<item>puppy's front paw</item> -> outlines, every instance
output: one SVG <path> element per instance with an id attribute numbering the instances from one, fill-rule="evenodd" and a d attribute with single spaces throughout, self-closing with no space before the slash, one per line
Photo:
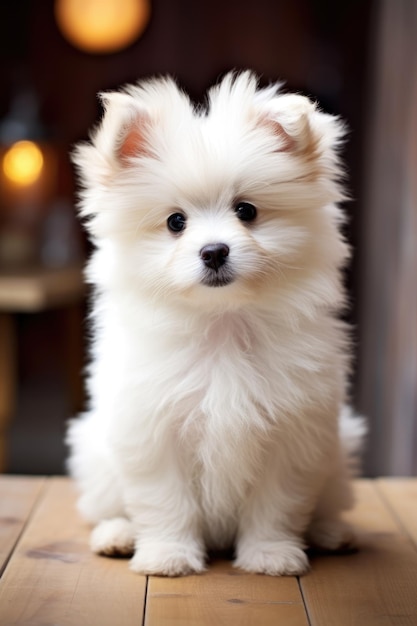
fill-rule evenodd
<path id="1" fill-rule="evenodd" d="M 290 575 L 301 575 L 308 571 L 309 567 L 308 558 L 302 549 L 295 542 L 288 540 L 283 541 L 255 542 L 238 549 L 238 555 L 236 560 L 234 566 L 249 572 L 265 574 L 277 576 Z"/>
<path id="2" fill-rule="evenodd" d="M 355 550 L 356 546 L 356 538 L 350 526 L 341 520 L 337 519 L 317 519 L 312 522 L 307 535 L 309 545 L 313 547 L 328 551 L 348 551 Z"/>
<path id="3" fill-rule="evenodd" d="M 186 544 L 174 542 L 143 542 L 138 545 L 134 555 L 130 563 L 130 567 L 133 571 L 141 574 L 169 576 L 178 576 L 201 572 L 205 570 L 204 553 L 198 545 L 190 542 Z"/>
<path id="4" fill-rule="evenodd" d="M 101 521 L 94 529 L 91 534 L 90 541 L 90 546 L 93 552 L 103 555 L 110 556 L 129 556 L 133 554 L 134 550 L 134 531 L 132 523 L 128 520 L 124 518 L 114 518 Z"/>

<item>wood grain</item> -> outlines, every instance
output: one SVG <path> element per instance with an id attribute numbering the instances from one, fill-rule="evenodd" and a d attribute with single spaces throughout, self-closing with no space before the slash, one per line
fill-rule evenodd
<path id="1" fill-rule="evenodd" d="M 363 481 L 356 484 L 357 500 L 357 507 L 347 516 L 357 529 L 359 550 L 356 554 L 320 556 L 314 559 L 312 572 L 301 579 L 301 585 L 311 626 L 415 626 L 417 622 L 417 554 L 410 540 L 404 533 L 382 500 L 371 481 Z"/>
<path id="2" fill-rule="evenodd" d="M 32 478 L 5 476 L 0 476 L 0 575 L 1 575 L 12 551 L 27 521 L 45 482 L 44 478 Z"/>
<path id="3" fill-rule="evenodd" d="M 376 485 L 382 496 L 392 511 L 394 515 L 411 538 L 417 548 L 417 483 L 415 479 L 407 478 L 401 479 L 395 478 L 377 479 Z"/>
<path id="4" fill-rule="evenodd" d="M 357 529 L 360 551 L 347 555 L 318 555 L 312 558 L 312 572 L 298 580 L 250 575 L 233 569 L 229 560 L 215 560 L 204 575 L 170 579 L 150 576 L 146 595 L 146 579 L 129 571 L 127 561 L 101 558 L 91 554 L 88 545 L 89 529 L 77 515 L 72 482 L 64 477 L 51 479 L 2 476 L 0 480 L 0 550 L 6 567 L 0 582 L 0 626 L 119 626 L 292 626 L 415 626 L 417 622 L 417 553 L 415 541 L 417 528 L 417 480 L 384 479 L 356 482 L 357 507 L 347 516 Z"/>
<path id="5" fill-rule="evenodd" d="M 276 626 L 280 624 L 287 626 L 309 626 L 296 578 L 278 578 L 245 574 L 236 570 L 226 561 L 217 561 L 209 565 L 208 571 L 202 575 L 171 579 L 153 577 L 149 579 L 145 622 L 145 626 L 169 626 L 173 625 L 184 626 Z"/>
<path id="6" fill-rule="evenodd" d="M 66 478 L 54 478 L 49 481 L 44 494 L 0 582 L 0 623 L 9 626 L 19 625 L 42 626 L 56 624 L 60 626 L 116 626 L 120 624 L 127 626 L 142 624 L 146 579 L 130 572 L 126 560 L 112 560 L 92 555 L 88 545 L 89 528 L 81 522 L 76 512 L 73 486 Z"/>

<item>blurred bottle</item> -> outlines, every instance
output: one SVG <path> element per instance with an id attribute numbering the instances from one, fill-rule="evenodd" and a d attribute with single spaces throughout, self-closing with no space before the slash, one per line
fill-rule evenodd
<path id="1" fill-rule="evenodd" d="M 52 204 L 44 222 L 40 242 L 40 260 L 43 265 L 54 267 L 60 267 L 81 262 L 82 254 L 80 238 L 73 207 L 69 200 L 65 198 L 58 198 Z"/>

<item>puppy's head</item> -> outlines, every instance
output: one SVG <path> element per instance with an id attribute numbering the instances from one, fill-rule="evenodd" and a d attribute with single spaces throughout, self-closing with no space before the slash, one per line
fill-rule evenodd
<path id="1" fill-rule="evenodd" d="M 341 215 L 334 204 L 342 199 L 337 148 L 344 131 L 338 120 L 319 111 L 312 102 L 300 95 L 280 94 L 278 85 L 259 90 L 253 73 L 245 72 L 237 75 L 229 74 L 209 92 L 206 109 L 195 108 L 171 79 L 156 79 L 128 87 L 123 92 L 103 94 L 104 117 L 91 142 L 78 147 L 74 158 L 84 185 L 81 200 L 81 213 L 98 248 L 101 262 L 95 264 L 94 282 L 140 290 L 153 298 L 178 298 L 206 308 L 240 306 L 243 302 L 274 299 L 277 293 L 291 301 L 293 289 L 311 290 L 311 297 L 333 299 L 337 291 L 330 286 L 348 251 L 337 230 Z"/>

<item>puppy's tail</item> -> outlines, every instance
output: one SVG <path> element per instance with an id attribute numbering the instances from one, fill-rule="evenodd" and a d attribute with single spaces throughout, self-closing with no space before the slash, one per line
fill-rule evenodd
<path id="1" fill-rule="evenodd" d="M 343 406 L 339 416 L 339 434 L 342 447 L 345 457 L 348 470 L 352 477 L 358 476 L 361 471 L 361 459 L 365 443 L 366 437 L 368 431 L 366 419 L 363 417 L 355 415 L 351 407 L 347 405 Z"/>

